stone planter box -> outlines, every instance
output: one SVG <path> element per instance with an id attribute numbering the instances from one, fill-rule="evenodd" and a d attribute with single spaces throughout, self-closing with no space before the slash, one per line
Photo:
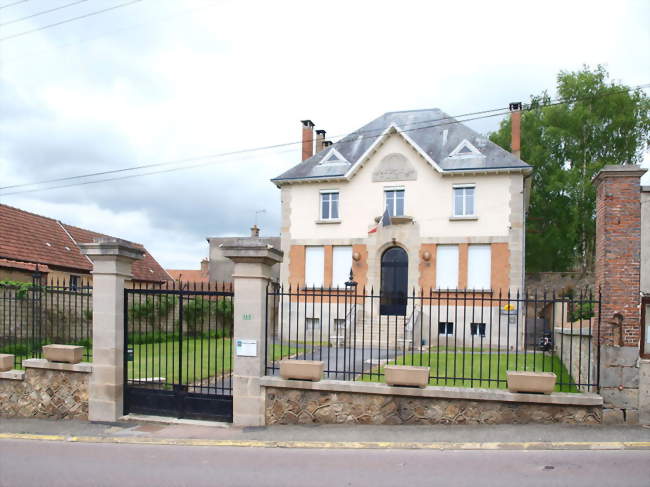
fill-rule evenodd
<path id="1" fill-rule="evenodd" d="M 81 363 L 84 347 L 82 346 L 67 345 L 55 344 L 42 346 L 43 357 L 49 361 L 54 362 L 61 362 L 73 364 Z"/>
<path id="2" fill-rule="evenodd" d="M 324 361 L 304 360 L 282 360 L 279 362 L 280 366 L 280 374 L 283 379 L 294 379 L 301 380 L 320 381 L 322 377 L 324 369 Z"/>
<path id="3" fill-rule="evenodd" d="M 14 355 L 10 354 L 0 354 L 0 372 L 4 372 L 13 369 L 14 363 Z"/>
<path id="4" fill-rule="evenodd" d="M 551 394 L 554 389 L 556 381 L 556 374 L 551 372 L 539 372 L 517 371 L 507 371 L 507 378 L 508 390 L 511 392 L 523 392 L 534 393 Z"/>
<path id="5" fill-rule="evenodd" d="M 425 387 L 429 381 L 429 367 L 393 365 L 387 365 L 384 367 L 385 381 L 387 385 L 394 386 L 406 386 Z"/>

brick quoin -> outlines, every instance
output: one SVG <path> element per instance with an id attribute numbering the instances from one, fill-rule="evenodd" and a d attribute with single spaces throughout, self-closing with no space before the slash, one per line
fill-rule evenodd
<path id="1" fill-rule="evenodd" d="M 604 167 L 595 177 L 593 181 L 597 188 L 596 205 L 596 261 L 595 266 L 596 288 L 601 290 L 600 329 L 600 343 L 610 345 L 618 345 L 618 331 L 614 314 L 623 315 L 622 330 L 622 344 L 626 346 L 638 346 L 640 338 L 640 275 L 641 227 L 640 178 L 646 171 L 638 166 L 614 166 Z"/>

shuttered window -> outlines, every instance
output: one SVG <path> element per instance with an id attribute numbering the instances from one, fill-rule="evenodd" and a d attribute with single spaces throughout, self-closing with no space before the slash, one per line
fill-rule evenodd
<path id="1" fill-rule="evenodd" d="M 439 289 L 457 289 L 458 285 L 458 245 L 437 245 L 436 268 L 436 287 Z"/>
<path id="2" fill-rule="evenodd" d="M 307 246 L 305 253 L 305 285 L 308 287 L 322 287 L 324 282 L 324 247 L 320 246 Z"/>
<path id="3" fill-rule="evenodd" d="M 468 289 L 491 289 L 491 245 L 470 245 L 468 248 Z"/>
<path id="4" fill-rule="evenodd" d="M 333 246 L 333 266 L 332 287 L 337 287 L 344 288 L 345 284 L 348 280 L 352 263 L 352 246 Z"/>

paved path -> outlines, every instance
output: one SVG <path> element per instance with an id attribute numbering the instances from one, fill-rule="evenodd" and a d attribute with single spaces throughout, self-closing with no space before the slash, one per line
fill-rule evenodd
<path id="1" fill-rule="evenodd" d="M 308 487 L 328 486 L 369 486 L 376 487 L 406 485 L 415 487 L 432 485 L 521 487 L 526 486 L 580 486 L 612 485 L 619 487 L 648 485 L 650 477 L 650 456 L 647 451 L 477 451 L 286 449 L 105 444 L 57 443 L 55 448 L 51 442 L 22 440 L 0 440 L 0 487 L 26 487 L 46 485 L 51 487 L 136 486 L 257 486 Z"/>

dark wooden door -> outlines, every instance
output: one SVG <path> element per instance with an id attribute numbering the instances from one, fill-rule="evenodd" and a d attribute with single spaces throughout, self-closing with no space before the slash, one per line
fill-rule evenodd
<path id="1" fill-rule="evenodd" d="M 385 315 L 405 315 L 407 303 L 408 271 L 408 257 L 406 251 L 399 247 L 391 247 L 384 252 L 381 261 L 381 287 L 380 314 Z"/>

